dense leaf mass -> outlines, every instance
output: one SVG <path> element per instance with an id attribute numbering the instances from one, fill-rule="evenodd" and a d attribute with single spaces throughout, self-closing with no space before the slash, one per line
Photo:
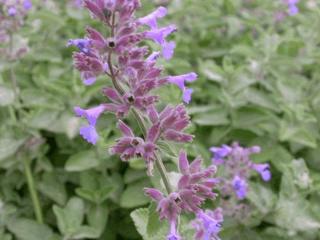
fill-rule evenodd
<path id="1" fill-rule="evenodd" d="M 195 235 L 201 239 L 219 230 L 221 239 L 233 239 L 316 240 L 320 238 L 320 176 L 319 172 L 320 102 L 319 59 L 320 31 L 319 4 L 318 0 L 170 0 L 141 0 L 142 6 L 137 14 L 143 29 L 149 32 L 141 43 L 160 53 L 150 56 L 150 61 L 157 60 L 163 68 L 155 67 L 151 74 L 176 77 L 164 79 L 172 84 L 152 83 L 162 85 L 156 93 L 161 101 L 158 109 L 172 109 L 183 101 L 188 104 L 180 111 L 190 115 L 192 123 L 181 136 L 176 134 L 174 124 L 169 126 L 163 139 L 158 140 L 157 147 L 162 154 L 172 186 L 182 185 L 182 190 L 194 188 L 196 184 L 189 184 L 189 174 L 177 174 L 179 167 L 178 157 L 181 146 L 176 140 L 182 138 L 188 142 L 195 137 L 195 141 L 186 145 L 189 160 L 203 155 L 202 165 L 208 167 L 211 163 L 210 147 L 228 145 L 237 142 L 245 148 L 260 145 L 261 153 L 251 155 L 252 173 L 245 182 L 245 198 L 240 200 L 233 196 L 225 196 L 218 190 L 214 194 L 215 201 L 201 201 L 207 210 L 198 213 L 196 221 L 187 214 L 179 219 L 179 231 L 182 239 L 193 240 Z M 158 98 L 137 99 L 138 95 L 149 95 L 148 85 L 137 86 L 131 95 L 120 96 L 111 91 L 104 74 L 107 68 L 106 59 L 97 58 L 96 53 L 110 47 L 121 53 L 122 49 L 114 45 L 143 40 L 138 36 L 127 39 L 105 39 L 108 33 L 105 27 L 97 23 L 97 19 L 105 22 L 110 16 L 108 11 L 96 12 L 95 18 L 83 9 L 81 0 L 0 0 L 0 236 L 0 240 L 127 239 L 164 240 L 169 231 L 167 223 L 158 219 L 156 199 L 152 204 L 142 189 L 163 188 L 159 172 L 154 169 L 152 178 L 145 175 L 145 163 L 136 155 L 126 164 L 107 151 L 121 137 L 115 118 L 109 111 L 119 117 L 129 114 L 128 103 L 134 98 L 136 106 L 144 112 L 149 103 L 157 102 Z M 236 216 L 220 214 L 226 200 L 235 205 Z M 32 184 L 37 193 L 42 214 L 34 210 L 34 193 L 27 188 Z M 146 113 L 156 123 L 166 124 L 149 109 Z M 228 180 L 238 189 L 243 189 L 241 181 L 235 178 Z M 225 176 L 224 168 L 218 167 L 215 179 Z M 87 144 L 79 134 L 79 129 L 86 138 L 97 145 Z M 265 169 L 267 162 L 272 175 L 270 181 Z M 140 129 L 127 121 L 135 134 Z M 181 126 L 185 126 L 191 120 L 184 118 Z M 74 69 L 71 59 L 74 51 L 74 65 L 81 73 Z M 92 41 L 74 38 L 88 36 Z M 86 106 L 97 106 L 94 112 Z M 163 191 L 156 193 L 163 200 Z M 209 181 L 207 176 L 199 182 Z M 121 66 L 127 65 L 123 58 Z M 125 28 L 121 34 L 127 35 Z M 194 72 L 199 77 L 196 82 Z"/>

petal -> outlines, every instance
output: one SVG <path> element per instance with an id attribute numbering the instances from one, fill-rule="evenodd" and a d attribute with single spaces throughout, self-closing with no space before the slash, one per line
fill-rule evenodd
<path id="1" fill-rule="evenodd" d="M 179 169 L 182 174 L 185 175 L 189 174 L 189 163 L 188 161 L 186 152 L 183 150 L 181 150 L 179 156 Z"/>
<path id="2" fill-rule="evenodd" d="M 183 91 L 183 101 L 187 104 L 189 104 L 191 100 L 192 92 L 193 94 L 193 89 L 189 88 L 185 88 Z"/>
<path id="3" fill-rule="evenodd" d="M 95 145 L 99 137 L 94 126 L 88 125 L 84 126 L 83 125 L 80 129 L 80 134 L 84 139 L 90 143 Z"/>
<path id="4" fill-rule="evenodd" d="M 119 120 L 118 123 L 118 127 L 122 133 L 126 136 L 130 137 L 134 137 L 134 134 L 130 127 L 123 122 L 124 121 Z"/>
<path id="5" fill-rule="evenodd" d="M 164 59 L 168 60 L 171 59 L 174 53 L 174 48 L 175 50 L 176 46 L 175 42 L 171 41 L 169 42 L 165 42 L 162 46 L 162 54 L 164 58 Z"/>

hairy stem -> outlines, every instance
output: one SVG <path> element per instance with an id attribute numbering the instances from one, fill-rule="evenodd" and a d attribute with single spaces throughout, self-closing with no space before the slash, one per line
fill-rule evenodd
<path id="1" fill-rule="evenodd" d="M 172 191 L 172 190 L 167 173 L 166 169 L 164 165 L 160 155 L 159 154 L 155 154 L 155 163 L 158 170 L 164 183 L 166 190 L 169 195 Z M 124 95 L 125 91 L 117 80 L 114 71 L 112 63 L 112 50 L 110 50 L 108 57 L 108 63 L 110 74 L 111 79 L 114 86 L 120 95 Z M 146 136 L 147 130 L 147 128 L 145 122 L 143 118 L 138 111 L 134 108 L 132 108 L 132 112 L 144 136 Z M 114 36 L 115 28 L 115 15 L 114 13 L 112 17 L 111 30 L 111 38 L 115 37 Z"/>
<path id="2" fill-rule="evenodd" d="M 41 224 L 43 224 L 43 216 L 41 207 L 40 203 L 36 189 L 34 179 L 32 175 L 32 174 L 29 161 L 25 159 L 23 160 L 24 166 L 24 168 L 28 186 L 29 192 L 31 196 L 32 201 L 35 214 L 37 222 Z"/>

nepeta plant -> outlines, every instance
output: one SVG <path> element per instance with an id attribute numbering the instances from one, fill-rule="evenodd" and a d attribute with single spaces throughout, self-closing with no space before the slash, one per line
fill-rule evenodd
<path id="1" fill-rule="evenodd" d="M 252 174 L 252 170 L 253 170 L 260 174 L 261 178 L 265 181 L 269 181 L 271 178 L 270 165 L 267 163 L 258 164 L 254 163 L 250 160 L 250 155 L 253 154 L 259 153 L 261 150 L 259 146 L 255 146 L 247 148 L 241 147 L 238 143 L 234 142 L 231 146 L 223 145 L 220 147 L 211 147 L 210 150 L 213 154 L 212 163 L 216 165 L 220 165 L 224 175 L 219 179 L 220 189 L 222 200 L 222 205 L 224 208 L 226 214 L 231 215 L 237 215 L 239 212 L 242 218 L 246 213 L 248 207 L 239 201 L 246 199 L 249 189 L 248 181 Z M 234 199 L 238 199 L 238 201 L 233 201 Z"/>
<path id="2" fill-rule="evenodd" d="M 196 80 L 197 75 L 192 72 L 177 76 L 163 76 L 161 67 L 157 66 L 157 58 L 162 57 L 168 61 L 174 54 L 175 42 L 166 40 L 168 36 L 177 30 L 175 25 L 163 27 L 158 27 L 158 20 L 164 17 L 167 13 L 167 8 L 160 7 L 145 17 L 135 18 L 134 13 L 140 6 L 139 0 L 84 0 L 84 5 L 90 12 L 94 18 L 99 20 L 110 31 L 107 37 L 95 29 L 88 27 L 86 37 L 82 39 L 74 39 L 69 41 L 68 45 L 74 45 L 80 50 L 73 55 L 75 67 L 80 71 L 84 84 L 89 85 L 94 84 L 98 76 L 104 76 L 112 82 L 112 87 L 105 87 L 101 91 L 110 101 L 89 109 L 75 108 L 76 115 L 87 119 L 87 124 L 80 128 L 80 134 L 89 142 L 93 144 L 97 143 L 99 136 L 96 130 L 96 124 L 100 115 L 106 112 L 114 113 L 118 120 L 118 127 L 122 135 L 110 150 L 110 154 L 117 154 L 124 162 L 136 157 L 141 158 L 145 161 L 148 175 L 153 175 L 154 164 L 160 173 L 166 192 L 151 188 L 145 189 L 145 193 L 153 200 L 158 203 L 158 210 L 161 219 L 166 219 L 170 225 L 168 240 L 181 239 L 177 229 L 179 215 L 183 213 L 193 213 L 197 216 L 192 225 L 196 228 L 196 239 L 217 239 L 217 235 L 220 230 L 222 220 L 221 209 L 214 211 L 201 211 L 201 204 L 207 199 L 215 199 L 216 194 L 211 191 L 218 181 L 212 177 L 216 171 L 215 165 L 204 169 L 200 166 L 202 161 L 198 156 L 190 165 L 185 151 L 181 150 L 179 157 L 179 168 L 181 176 L 176 187 L 172 186 L 168 178 L 166 170 L 161 158 L 161 152 L 158 144 L 159 140 L 180 143 L 184 143 L 193 141 L 193 136 L 184 132 L 190 121 L 184 103 L 176 106 L 167 105 L 164 109 L 158 110 L 156 103 L 162 100 L 153 92 L 158 88 L 167 84 L 173 84 L 181 89 L 183 102 L 190 103 L 192 91 L 186 84 Z M 134 133 L 131 127 L 125 123 L 124 119 L 128 116 L 130 111 L 141 129 L 141 134 Z M 147 47 L 143 45 L 146 40 L 150 40 L 161 46 L 161 51 L 150 53 Z"/>

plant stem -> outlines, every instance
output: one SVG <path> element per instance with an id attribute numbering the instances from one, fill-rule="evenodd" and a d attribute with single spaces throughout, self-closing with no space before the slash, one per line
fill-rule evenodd
<path id="1" fill-rule="evenodd" d="M 25 159 L 23 160 L 24 166 L 24 168 L 28 186 L 29 192 L 31 196 L 32 201 L 35 214 L 37 222 L 41 224 L 43 224 L 43 216 L 41 207 L 40 203 L 36 189 L 34 180 L 32 174 L 29 161 Z"/>
<path id="2" fill-rule="evenodd" d="M 27 159 L 23 159 L 23 164 L 29 192 L 33 205 L 35 216 L 38 223 L 43 224 L 43 216 L 41 207 L 37 191 L 36 189 L 34 180 L 30 166 L 30 162 Z M 14 60 L 12 60 L 11 61 L 11 57 L 13 59 L 13 36 L 11 32 L 10 35 L 10 47 L 9 45 L 10 53 L 10 58 L 11 64 L 10 69 L 10 78 L 12 86 L 14 92 L 15 104 L 14 108 L 16 108 L 17 114 L 16 116 L 15 109 L 9 109 L 9 110 L 16 123 L 19 121 L 19 114 L 21 110 L 20 102 L 19 89 L 19 88 L 16 77 L 12 63 L 13 64 Z M 19 124 L 20 126 L 24 124 Z"/>

